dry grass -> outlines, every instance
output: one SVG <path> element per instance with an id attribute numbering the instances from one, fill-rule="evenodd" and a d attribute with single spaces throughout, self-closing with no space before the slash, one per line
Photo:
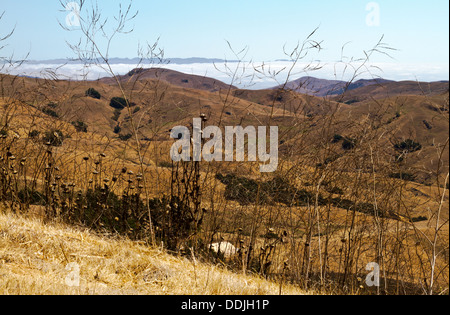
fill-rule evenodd
<path id="1" fill-rule="evenodd" d="M 2 213 L 0 217 L 0 294 L 11 295 L 144 295 L 268 295 L 279 294 L 280 283 L 270 282 L 258 277 L 233 273 L 221 267 L 205 264 L 192 260 L 172 256 L 158 249 L 148 247 L 143 244 L 115 237 L 105 237 L 93 234 L 87 230 L 78 229 L 60 223 L 44 224 L 40 219 L 30 218 Z M 72 270 L 65 270 L 68 263 L 77 263 L 80 267 L 80 287 L 71 287 L 66 284 L 66 279 Z M 301 290 L 291 286 L 283 285 L 282 294 L 295 295 L 305 294 Z"/>

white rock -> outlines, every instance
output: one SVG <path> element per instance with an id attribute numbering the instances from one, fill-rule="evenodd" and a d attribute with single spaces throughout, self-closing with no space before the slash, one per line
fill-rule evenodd
<path id="1" fill-rule="evenodd" d="M 236 250 L 235 246 L 228 242 L 221 242 L 219 243 L 214 243 L 210 245 L 211 250 L 218 254 L 220 253 L 221 254 L 225 257 L 223 258 L 230 258 L 237 253 L 237 248 Z"/>

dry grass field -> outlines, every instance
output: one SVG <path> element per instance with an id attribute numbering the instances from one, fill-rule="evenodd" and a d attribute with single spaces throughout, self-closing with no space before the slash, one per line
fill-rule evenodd
<path id="1" fill-rule="evenodd" d="M 266 280 L 256 275 L 246 275 L 233 272 L 225 267 L 202 262 L 196 259 L 195 253 L 188 259 L 171 255 L 160 249 L 150 247 L 142 243 L 131 241 L 119 236 L 104 236 L 93 233 L 85 228 L 79 228 L 61 223 L 44 224 L 41 219 L 35 217 L 17 216 L 3 209 L 0 215 L 0 295 L 7 295 L 275 295 L 280 294 L 280 284 Z M 282 285 L 281 293 L 287 295 L 303 295 L 305 292 L 291 285 Z M 79 266 L 79 286 L 71 286 L 73 267 L 73 262 Z"/>

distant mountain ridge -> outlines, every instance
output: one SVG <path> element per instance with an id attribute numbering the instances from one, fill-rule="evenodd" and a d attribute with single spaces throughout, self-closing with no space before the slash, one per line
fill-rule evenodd
<path id="1" fill-rule="evenodd" d="M 111 58 L 107 61 L 111 64 L 130 64 L 134 65 L 143 64 L 143 65 L 148 64 L 178 64 L 213 63 L 236 62 L 238 60 L 227 60 L 215 58 L 189 57 L 191 58 L 165 58 L 161 59 L 157 58 L 147 58 L 143 59 L 139 58 Z M 68 59 L 58 58 L 60 59 L 36 60 L 27 60 L 23 63 L 33 65 L 38 64 L 56 64 L 60 65 L 65 64 L 79 64 L 84 62 L 76 59 Z M 88 62 L 97 63 L 104 63 L 104 61 L 99 59 L 95 60 L 91 60 Z"/>
<path id="2" fill-rule="evenodd" d="M 344 96 L 346 102 L 354 103 L 367 99 L 368 95 L 376 95 L 385 96 L 390 94 L 407 95 L 405 94 L 420 95 L 427 91 L 432 94 L 445 92 L 448 88 L 449 80 L 443 80 L 431 82 L 403 81 L 396 81 L 380 78 L 362 79 L 352 82 L 337 80 L 323 79 L 310 76 L 305 76 L 282 85 L 260 88 L 254 88 L 254 90 L 276 90 L 281 88 L 302 94 L 319 97 L 335 97 Z M 136 68 L 127 73 L 118 76 L 124 81 L 150 79 L 161 79 L 171 84 L 187 88 L 211 91 L 226 90 L 231 86 L 215 78 L 185 73 L 170 69 L 162 70 L 165 65 L 208 64 L 231 62 L 238 62 L 234 60 L 228 60 L 213 58 L 193 57 L 189 58 L 169 58 L 163 59 L 153 58 L 149 59 L 131 58 L 109 58 L 109 64 L 124 64 L 142 68 Z M 81 60 L 74 60 L 62 59 L 36 60 L 25 60 L 24 64 L 33 65 L 44 64 L 48 65 L 81 64 Z M 93 79 L 106 83 L 114 83 L 111 77 Z M 40 75 L 18 75 L 21 77 L 38 78 Z M 131 77 L 129 73 L 145 70 L 138 75 Z M 100 63 L 100 60 L 92 60 L 91 63 Z M 230 89 L 238 89 L 234 85 Z"/>
<path id="3" fill-rule="evenodd" d="M 373 79 L 361 79 L 357 81 L 353 82 L 348 82 L 340 80 L 334 80 L 320 79 L 310 76 L 306 76 L 289 82 L 284 85 L 280 85 L 273 88 L 274 89 L 278 89 L 282 88 L 286 89 L 291 90 L 298 93 L 316 96 L 330 96 L 339 95 L 347 91 L 348 91 L 367 86 L 379 84 L 378 85 L 389 83 L 394 81 L 379 78 Z"/>
<path id="4" fill-rule="evenodd" d="M 338 101 L 338 98 L 342 96 L 346 102 L 354 103 L 365 100 L 369 97 L 386 97 L 390 94 L 403 95 L 439 94 L 448 91 L 448 81 L 427 82 L 407 81 L 394 81 L 381 78 L 367 79 L 362 79 L 352 82 L 348 82 L 340 80 L 330 80 L 317 78 L 309 76 L 306 76 L 284 84 L 267 89 L 261 89 L 268 91 L 281 89 L 311 96 L 320 97 L 331 97 Z M 151 68 L 136 68 L 127 73 L 118 77 L 122 82 L 139 81 L 151 79 L 155 79 L 164 81 L 170 84 L 182 87 L 213 92 L 223 90 L 235 90 L 239 88 L 232 86 L 217 79 L 204 76 L 195 75 L 164 68 L 153 67 Z M 105 77 L 98 80 L 101 82 L 109 84 L 116 82 L 112 77 Z"/>
<path id="5" fill-rule="evenodd" d="M 391 87 L 396 93 L 407 94 L 410 90 L 414 95 L 421 94 L 417 83 L 424 85 L 427 89 L 445 91 L 445 87 L 438 84 L 448 84 L 449 80 L 443 80 L 430 82 L 402 81 L 396 81 L 380 78 L 362 79 L 352 82 L 333 79 L 322 79 L 310 76 L 305 76 L 282 85 L 272 86 L 268 81 L 254 86 L 238 84 L 244 88 L 249 87 L 253 90 L 278 89 L 283 88 L 297 93 L 320 97 L 335 97 L 340 95 L 353 93 L 354 90 L 370 87 L 373 88 L 365 91 L 369 93 L 374 89 L 378 88 L 377 94 L 381 91 L 390 91 Z M 179 76 L 189 76 L 189 74 L 179 72 L 176 79 L 173 73 L 169 77 L 168 73 L 164 75 L 169 83 L 185 87 L 212 91 L 226 88 L 225 85 L 230 86 L 220 81 L 222 77 L 213 75 L 209 78 L 202 75 L 206 73 L 216 73 L 215 64 L 239 62 L 235 60 L 228 60 L 216 58 L 192 57 L 188 58 L 166 58 L 162 59 L 156 58 L 143 59 L 137 58 L 111 58 L 107 61 L 112 65 L 117 65 L 117 73 L 126 77 L 129 70 L 133 68 L 143 67 L 149 69 L 158 67 L 182 71 L 187 68 L 179 65 L 192 65 L 191 73 L 198 76 L 194 81 L 184 77 L 180 83 Z M 21 73 L 16 70 L 10 73 L 22 77 L 39 78 L 46 77 L 41 73 L 47 73 L 48 69 L 52 70 L 53 66 L 76 65 L 84 65 L 80 60 L 65 58 L 38 60 L 25 60 L 20 64 L 30 66 Z M 77 80 L 77 76 L 86 79 L 85 75 L 80 75 L 74 71 L 81 71 L 73 67 L 61 68 L 60 74 L 67 72 Z M 88 80 L 97 80 L 106 74 L 94 71 L 90 73 Z M 358 91 L 357 98 L 348 101 L 360 100 L 365 97 L 360 94 L 364 91 Z M 100 60 L 92 60 L 88 63 L 104 63 Z M 212 82 L 202 83 L 199 77 Z M 8 62 L 0 58 L 0 65 Z M 278 59 L 277 61 L 290 61 L 286 59 Z"/>
<path id="6" fill-rule="evenodd" d="M 425 96 L 440 95 L 449 92 L 449 81 L 422 82 L 414 81 L 393 81 L 382 84 L 375 84 L 363 86 L 355 89 L 348 90 L 345 94 L 339 95 L 335 95 L 333 99 L 349 103 L 356 103 L 371 99 L 382 99 L 390 97 L 403 95 L 416 96 Z"/>

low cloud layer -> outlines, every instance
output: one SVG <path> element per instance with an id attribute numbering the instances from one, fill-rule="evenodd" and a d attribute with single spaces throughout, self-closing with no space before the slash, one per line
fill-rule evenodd
<path id="1" fill-rule="evenodd" d="M 449 80 L 449 73 L 448 64 L 411 64 L 379 63 L 361 66 L 361 63 L 348 64 L 337 62 L 308 64 L 304 63 L 294 64 L 288 61 L 272 61 L 274 62 L 256 63 L 243 62 L 215 63 L 165 64 L 138 65 L 134 64 L 112 64 L 111 68 L 116 75 L 123 75 L 137 67 L 156 67 L 165 68 L 185 73 L 215 78 L 228 84 L 232 84 L 240 88 L 259 89 L 276 86 L 283 83 L 287 80 L 294 80 L 304 76 L 311 76 L 324 79 L 341 80 L 350 80 L 367 79 L 378 77 L 396 81 L 413 80 L 428 82 L 445 80 Z M 57 65 L 53 64 L 24 64 L 17 66 L 4 66 L 1 72 L 16 75 L 44 78 L 52 78 L 78 80 L 94 80 L 111 75 L 105 65 L 93 65 L 87 66 L 80 64 Z"/>

